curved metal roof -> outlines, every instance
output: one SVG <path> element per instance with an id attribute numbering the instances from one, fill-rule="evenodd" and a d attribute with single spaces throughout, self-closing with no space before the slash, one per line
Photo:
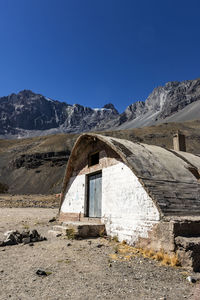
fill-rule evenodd
<path id="1" fill-rule="evenodd" d="M 157 146 L 140 143 L 134 143 L 128 140 L 122 139 L 118 139 L 113 137 L 96 134 L 82 134 L 77 140 L 73 148 L 68 162 L 63 184 L 61 203 L 62 204 L 66 187 L 69 179 L 73 171 L 73 162 L 79 150 L 83 148 L 87 140 L 96 139 L 102 141 L 110 147 L 120 156 L 123 161 L 133 172 L 137 176 L 141 183 L 156 205 L 162 216 L 200 216 L 200 182 L 198 179 L 200 168 L 200 157 L 194 155 L 189 153 L 176 151 L 167 149 Z"/>

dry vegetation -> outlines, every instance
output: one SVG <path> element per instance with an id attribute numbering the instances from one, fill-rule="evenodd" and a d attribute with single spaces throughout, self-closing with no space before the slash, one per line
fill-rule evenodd
<path id="1" fill-rule="evenodd" d="M 170 256 L 169 254 L 164 252 L 162 249 L 159 251 L 155 251 L 151 249 L 145 248 L 147 249 L 133 247 L 129 245 L 127 245 L 125 241 L 121 243 L 117 243 L 114 247 L 114 253 L 110 253 L 110 258 L 113 260 L 119 260 L 121 261 L 134 259 L 135 257 L 139 257 L 143 256 L 145 258 L 151 259 L 160 262 L 161 265 L 175 267 L 179 267 L 180 265 L 177 254 L 173 254 L 173 252 Z M 115 238 L 111 240 L 115 242 L 117 242 Z"/>

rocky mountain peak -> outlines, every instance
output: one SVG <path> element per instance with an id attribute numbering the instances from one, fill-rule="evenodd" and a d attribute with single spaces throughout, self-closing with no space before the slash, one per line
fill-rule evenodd
<path id="1" fill-rule="evenodd" d="M 70 105 L 64 102 L 56 101 L 27 89 L 21 91 L 17 94 L 12 94 L 6 97 L 0 97 L 0 133 L 1 137 L 13 137 L 19 135 L 24 137 L 28 136 L 52 134 L 60 132 L 73 133 L 95 130 L 118 129 L 123 129 L 153 125 L 179 113 L 178 119 L 180 122 L 181 118 L 180 112 L 184 111 L 183 116 L 184 120 L 196 119 L 200 118 L 200 79 L 190 80 L 180 82 L 176 81 L 169 82 L 162 86 L 155 88 L 145 101 L 138 101 L 128 106 L 124 112 L 120 115 L 112 103 L 108 103 L 102 108 L 91 108 L 83 106 L 79 104 Z M 187 113 L 186 107 L 190 107 Z M 196 103 L 194 107 L 190 105 Z M 177 120 L 173 117 L 173 121 Z"/>
<path id="2" fill-rule="evenodd" d="M 32 90 L 25 89 L 21 91 L 17 94 L 20 95 L 24 97 L 29 97 L 37 95 L 37 94 L 31 91 Z"/>
<path id="3" fill-rule="evenodd" d="M 114 112 L 114 113 L 119 114 L 119 113 L 115 107 L 112 103 L 109 103 L 105 105 L 104 104 L 103 108 L 110 109 Z"/>
<path id="4" fill-rule="evenodd" d="M 170 81 L 172 82 L 167 82 L 164 87 L 167 89 L 171 89 L 176 87 L 181 83 L 177 81 Z"/>

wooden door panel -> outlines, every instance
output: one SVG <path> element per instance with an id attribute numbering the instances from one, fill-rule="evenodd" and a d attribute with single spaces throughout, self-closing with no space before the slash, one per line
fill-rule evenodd
<path id="1" fill-rule="evenodd" d="M 101 208 L 102 190 L 102 175 L 103 174 L 100 173 L 96 174 L 89 176 L 89 199 L 89 217 L 101 217 Z"/>

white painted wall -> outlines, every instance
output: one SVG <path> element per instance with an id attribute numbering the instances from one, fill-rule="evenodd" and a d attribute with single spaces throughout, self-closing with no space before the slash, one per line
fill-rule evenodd
<path id="1" fill-rule="evenodd" d="M 160 218 L 159 213 L 151 198 L 150 198 L 137 178 L 130 169 L 125 164 L 121 162 L 117 164 L 103 169 L 102 172 L 102 220 L 106 225 L 107 234 L 113 236 L 117 235 L 120 241 L 125 240 L 132 244 L 140 237 L 148 237 L 148 232 L 154 224 L 158 223 Z M 66 195 L 63 203 L 61 209 L 62 212 L 77 213 L 84 213 L 85 193 L 85 175 L 80 175 L 70 180 L 71 185 Z"/>
<path id="2" fill-rule="evenodd" d="M 130 169 L 124 163 L 117 163 L 119 164 L 103 169 L 102 174 L 103 179 L 102 182 L 102 214 L 106 227 L 107 233 L 112 236 L 118 236 L 120 241 L 124 240 L 133 243 L 140 237 L 148 237 L 148 232 L 154 224 L 160 220 L 159 213 L 151 198 L 150 198 L 137 178 Z"/>
<path id="3" fill-rule="evenodd" d="M 85 190 L 85 176 L 87 175 L 78 175 L 80 176 L 72 177 L 71 178 L 67 187 L 69 187 L 65 196 L 65 198 L 61 207 L 61 212 L 66 213 L 84 213 Z"/>

